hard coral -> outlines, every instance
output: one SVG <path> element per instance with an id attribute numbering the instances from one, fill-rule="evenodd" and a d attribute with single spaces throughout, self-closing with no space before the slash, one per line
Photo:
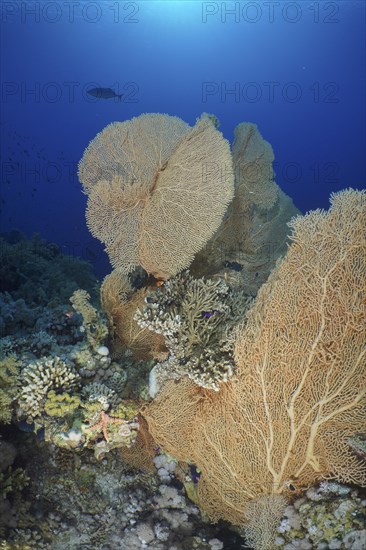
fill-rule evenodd
<path id="1" fill-rule="evenodd" d="M 90 302 L 90 296 L 88 292 L 79 288 L 71 296 L 70 301 L 73 307 L 83 318 L 83 327 L 86 333 L 87 339 L 89 344 L 93 350 L 97 349 L 107 336 L 108 334 L 108 330 L 105 321 L 100 313 Z"/>
<path id="2" fill-rule="evenodd" d="M 10 423 L 12 416 L 12 408 L 18 392 L 19 374 L 19 365 L 14 355 L 9 355 L 0 361 L 0 422 L 6 424 Z"/>
<path id="3" fill-rule="evenodd" d="M 21 376 L 22 386 L 18 398 L 18 402 L 20 410 L 18 411 L 19 417 L 24 417 L 31 423 L 43 414 L 48 393 L 52 390 L 65 392 L 73 388 L 78 384 L 79 378 L 77 374 L 71 369 L 71 367 L 58 357 L 53 358 L 45 358 L 30 364 L 22 370 Z"/>
<path id="4" fill-rule="evenodd" d="M 218 391 L 220 383 L 227 381 L 233 373 L 234 367 L 232 352 L 227 341 L 227 331 L 237 320 L 236 311 L 248 303 L 248 298 L 239 293 L 234 294 L 223 280 L 195 279 L 185 272 L 169 280 L 148 295 L 143 310 L 136 313 L 135 317 L 140 327 L 149 329 L 164 336 L 166 345 L 170 355 L 166 360 L 154 367 L 154 376 L 159 378 L 159 386 L 166 379 L 187 376 L 200 386 Z"/>

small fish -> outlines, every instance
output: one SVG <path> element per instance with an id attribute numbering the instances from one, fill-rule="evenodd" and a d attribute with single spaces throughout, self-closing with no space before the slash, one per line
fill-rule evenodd
<path id="1" fill-rule="evenodd" d="M 120 102 L 124 94 L 117 94 L 110 88 L 103 88 L 99 87 L 97 88 L 93 88 L 87 91 L 88 94 L 99 99 L 106 99 L 115 98 L 117 97 Z"/>
<path id="2" fill-rule="evenodd" d="M 97 256 L 93 250 L 91 248 L 87 247 L 86 248 L 87 257 L 93 260 L 94 260 L 98 257 Z"/>
<path id="3" fill-rule="evenodd" d="M 202 318 L 208 318 L 212 317 L 215 313 L 219 313 L 218 312 L 217 310 L 213 310 L 211 311 L 203 312 L 201 315 Z"/>
<path id="4" fill-rule="evenodd" d="M 235 271 L 242 271 L 243 267 L 240 263 L 234 261 L 232 262 L 228 261 L 224 261 L 224 267 L 227 267 Z"/>

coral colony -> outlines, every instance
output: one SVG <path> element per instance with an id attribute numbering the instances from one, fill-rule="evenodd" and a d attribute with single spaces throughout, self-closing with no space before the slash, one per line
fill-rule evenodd
<path id="1" fill-rule="evenodd" d="M 0 440 L 0 549 L 89 549 L 215 550 L 245 547 L 262 550 L 303 548 L 361 549 L 366 547 L 365 509 L 366 457 L 365 443 L 366 315 L 366 192 L 346 189 L 331 196 L 329 211 L 317 210 L 302 216 L 274 181 L 273 152 L 254 124 L 239 123 L 231 149 L 219 131 L 216 117 L 204 113 L 192 128 L 179 118 L 160 114 L 145 114 L 128 121 L 109 124 L 88 146 L 79 165 L 79 176 L 88 200 L 86 218 L 91 233 L 103 242 L 113 268 L 99 286 L 87 263 L 61 255 L 58 249 L 36 236 L 28 241 L 16 234 L 1 236 L 0 351 L 0 420 L 3 436 Z"/>

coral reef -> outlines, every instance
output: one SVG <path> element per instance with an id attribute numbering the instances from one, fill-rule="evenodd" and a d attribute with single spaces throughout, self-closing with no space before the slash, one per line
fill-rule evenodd
<path id="1" fill-rule="evenodd" d="M 105 322 L 100 313 L 90 302 L 90 294 L 84 290 L 78 289 L 71 296 L 70 301 L 73 307 L 83 318 L 82 330 L 86 332 L 86 336 L 90 347 L 94 349 L 98 348 L 105 340 L 108 334 L 108 330 Z M 102 351 L 101 355 L 103 355 Z"/>
<path id="2" fill-rule="evenodd" d="M 11 443 L 0 437 L 0 539 L 7 528 L 16 526 L 17 522 L 17 506 L 22 497 L 21 493 L 28 484 L 30 480 L 25 471 L 22 467 L 18 467 L 15 463 L 17 456 L 17 448 Z"/>
<path id="3" fill-rule="evenodd" d="M 275 547 L 290 550 L 297 548 L 308 550 L 315 548 L 321 548 L 334 550 L 341 549 L 364 550 L 366 541 L 366 528 L 365 524 L 366 502 L 360 498 L 357 490 L 334 483 L 323 482 L 318 489 L 309 489 L 302 498 L 298 499 L 291 505 L 287 506 L 284 512 L 284 518 L 279 525 L 275 542 Z"/>
<path id="4" fill-rule="evenodd" d="M 31 423 L 40 417 L 44 411 L 46 399 L 51 390 L 55 390 L 64 392 L 73 388 L 79 383 L 79 376 L 62 360 L 58 357 L 53 358 L 47 358 L 31 363 L 21 371 L 21 379 L 22 387 L 19 392 L 18 401 L 19 409 L 18 416 L 27 418 L 27 422 Z"/>
<path id="5" fill-rule="evenodd" d="M 235 349 L 236 372 L 234 380 L 222 385 L 217 393 L 199 387 L 187 379 L 166 382 L 154 401 L 142 409 L 151 433 L 159 446 L 179 460 L 195 464 L 202 472 L 197 486 L 200 504 L 214 520 L 224 518 L 235 524 L 244 525 L 248 502 L 265 495 L 278 494 L 289 496 L 322 479 L 331 478 L 363 485 L 366 481 L 366 465 L 349 447 L 348 440 L 354 433 L 364 431 L 365 384 L 366 372 L 365 350 L 366 330 L 365 308 L 366 236 L 366 192 L 348 190 L 332 195 L 330 211 L 316 211 L 292 220 L 293 236 L 287 255 L 261 289 L 244 325 L 237 330 Z"/>
<path id="6" fill-rule="evenodd" d="M 4 498 L 6 498 L 8 494 L 12 492 L 21 490 L 28 484 L 29 480 L 25 473 L 23 469 L 19 468 L 14 469 L 10 467 L 4 472 L 0 472 L 0 495 Z"/>
<path id="7" fill-rule="evenodd" d="M 8 242 L 5 235 L 0 236 L 0 293 L 9 293 L 15 301 L 19 299 L 24 301 L 30 307 L 51 305 L 55 306 L 65 302 L 77 288 L 86 288 L 95 298 L 95 291 L 96 279 L 92 271 L 91 265 L 81 259 L 61 254 L 59 247 L 53 243 L 48 243 L 35 234 L 30 240 L 26 240 L 20 233 L 15 242 Z M 2 314 L 0 309 L 0 320 Z"/>
<path id="8" fill-rule="evenodd" d="M 79 175 L 88 198 L 87 222 L 90 229 L 105 245 L 115 270 L 105 278 L 100 290 L 101 309 L 95 295 L 96 285 L 88 264 L 62 255 L 57 247 L 35 237 L 26 242 L 14 234 L 0 239 L 0 422 L 4 437 L 0 442 L 0 549 L 47 550 L 81 549 L 222 550 L 227 547 L 221 535 L 231 522 L 232 549 L 242 547 L 244 540 L 256 550 L 308 548 L 358 549 L 365 547 L 365 502 L 355 485 L 366 485 L 365 438 L 365 351 L 366 193 L 347 190 L 332 196 L 330 211 L 315 211 L 286 223 L 297 210 L 274 182 L 272 149 L 252 123 L 237 126 L 231 154 L 214 115 L 203 114 L 192 128 L 178 118 L 153 113 L 108 126 L 89 144 L 79 165 Z"/>
<path id="9" fill-rule="evenodd" d="M 87 223 L 92 234 L 104 243 L 112 265 L 128 273 L 138 265 L 157 278 L 167 278 L 188 267 L 196 254 L 213 234 L 220 224 L 227 207 L 233 197 L 233 172 L 229 145 L 208 116 L 201 117 L 192 129 L 179 118 L 160 114 L 145 114 L 128 121 L 110 124 L 89 144 L 79 165 L 79 177 L 88 196 Z"/>
<path id="10" fill-rule="evenodd" d="M 224 548 L 219 536 L 219 529 L 201 518 L 198 508 L 186 499 L 182 486 L 177 486 L 174 477 L 165 475 L 169 460 L 159 459 L 160 473 L 141 474 L 126 467 L 123 461 L 112 451 L 103 461 L 96 461 L 91 453 L 80 455 L 53 448 L 40 441 L 34 442 L 26 440 L 21 452 L 28 455 L 31 482 L 24 500 L 32 503 L 32 513 L 26 506 L 16 527 L 12 525 L 8 531 L 7 540 L 9 545 L 24 545 L 37 550 L 78 550 L 82 547 L 101 550 L 106 548 L 113 549 L 140 550 L 145 547 L 154 550 L 176 549 L 218 550 Z"/>
<path id="11" fill-rule="evenodd" d="M 10 293 L 5 292 L 0 294 L 0 336 L 4 337 L 19 332 L 19 328 L 24 331 L 28 328 L 32 328 L 34 325 L 40 312 L 40 308 L 29 306 L 23 298 L 14 299 Z"/>

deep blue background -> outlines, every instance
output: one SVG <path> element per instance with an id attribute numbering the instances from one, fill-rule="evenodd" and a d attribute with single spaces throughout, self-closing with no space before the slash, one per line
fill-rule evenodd
<path id="1" fill-rule="evenodd" d="M 203 111 L 214 113 L 221 122 L 221 130 L 231 142 L 235 126 L 242 121 L 256 122 L 264 138 L 272 144 L 276 159 L 276 181 L 302 211 L 327 206 L 330 193 L 346 187 L 365 188 L 365 5 L 364 1 L 237 2 L 159 1 L 116 2 L 107 0 L 70 2 L 64 1 L 2 1 L 1 16 L 1 231 L 17 228 L 29 235 L 35 232 L 59 244 L 64 252 L 76 254 L 94 262 L 100 275 L 110 269 L 100 244 L 90 236 L 85 223 L 85 199 L 76 175 L 76 166 L 90 140 L 111 121 L 122 121 L 146 112 L 160 112 L 178 116 L 192 125 Z M 113 87 L 117 92 L 125 94 L 123 101 L 92 99 L 84 91 L 93 86 Z"/>

